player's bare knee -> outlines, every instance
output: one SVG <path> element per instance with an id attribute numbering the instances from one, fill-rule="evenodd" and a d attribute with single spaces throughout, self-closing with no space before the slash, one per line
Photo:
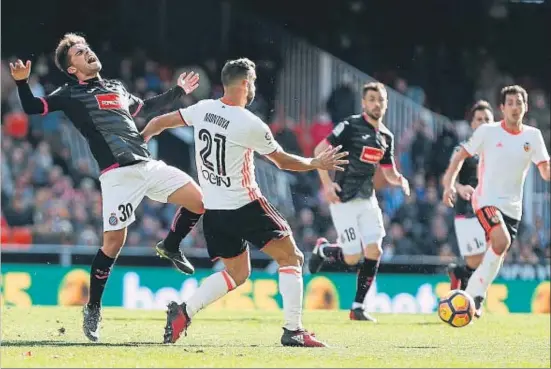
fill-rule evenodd
<path id="1" fill-rule="evenodd" d="M 295 248 L 295 250 L 293 256 L 295 266 L 298 266 L 302 267 L 304 263 L 304 254 L 299 249 Z"/>
<path id="2" fill-rule="evenodd" d="M 356 254 L 348 255 L 343 255 L 344 262 L 348 265 L 353 266 L 358 264 L 362 258 L 362 254 L 360 253 Z"/>
<path id="3" fill-rule="evenodd" d="M 196 214 L 203 214 L 205 211 L 204 205 L 203 194 L 200 188 L 194 181 L 190 181 L 190 182 L 186 184 L 178 189 L 168 197 L 168 202 L 182 206 L 188 210 Z"/>
<path id="4" fill-rule="evenodd" d="M 274 259 L 278 264 L 280 267 L 291 266 L 302 267 L 302 266 L 304 262 L 304 255 L 299 249 L 295 247 L 294 249 L 282 255 L 276 259 Z"/>
<path id="5" fill-rule="evenodd" d="M 246 282 L 246 280 L 250 277 L 251 271 L 250 265 L 249 267 L 230 270 L 227 270 L 228 274 L 231 276 L 234 281 L 236 285 L 236 287 L 241 285 Z"/>
<path id="6" fill-rule="evenodd" d="M 507 235 L 503 235 L 505 236 L 499 237 L 494 241 L 492 243 L 492 247 L 495 252 L 500 255 L 504 253 L 510 247 L 511 243 L 510 237 Z"/>
<path id="7" fill-rule="evenodd" d="M 381 257 L 383 253 L 382 244 L 382 242 L 375 242 L 377 243 L 368 244 L 364 249 L 364 255 L 367 259 L 374 260 L 379 260 Z"/>
<path id="8" fill-rule="evenodd" d="M 491 246 L 496 253 L 501 255 L 510 247 L 511 243 L 511 238 L 508 232 L 505 229 L 497 227 L 499 228 L 494 229 L 490 235 L 491 241 Z"/>

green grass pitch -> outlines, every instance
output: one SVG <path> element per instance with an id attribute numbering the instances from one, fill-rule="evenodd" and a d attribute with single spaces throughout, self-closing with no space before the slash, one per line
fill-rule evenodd
<path id="1" fill-rule="evenodd" d="M 37 307 L 24 308 L 2 307 L 1 367 L 238 367 L 546 367 L 550 368 L 550 316 L 521 314 L 501 315 L 486 314 L 479 320 L 464 328 L 452 328 L 441 322 L 436 315 L 398 315 L 374 314 L 379 320 L 378 324 L 348 321 L 347 311 L 305 311 L 304 324 L 332 347 L 326 349 L 284 348 L 280 346 L 282 312 L 247 311 L 233 312 L 206 310 L 197 315 L 188 331 L 188 337 L 183 337 L 174 345 L 161 345 L 165 316 L 163 311 L 143 311 L 104 308 L 100 343 L 89 343 L 81 332 L 81 314 L 79 308 Z"/>

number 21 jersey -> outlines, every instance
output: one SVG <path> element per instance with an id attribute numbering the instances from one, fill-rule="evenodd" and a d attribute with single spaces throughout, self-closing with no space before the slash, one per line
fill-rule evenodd
<path id="1" fill-rule="evenodd" d="M 230 210 L 239 208 L 262 197 L 261 193 L 255 178 L 254 151 L 262 155 L 268 155 L 280 149 L 268 127 L 262 120 L 249 111 L 241 107 L 228 105 L 218 100 L 203 100 L 178 112 L 187 125 L 194 126 L 195 154 L 199 182 L 204 194 L 204 203 L 206 209 Z"/>

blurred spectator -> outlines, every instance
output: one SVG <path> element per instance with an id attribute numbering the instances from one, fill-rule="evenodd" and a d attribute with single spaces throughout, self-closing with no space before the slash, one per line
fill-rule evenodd
<path id="1" fill-rule="evenodd" d="M 327 102 L 327 110 L 331 118 L 331 121 L 336 124 L 342 121 L 349 116 L 357 113 L 355 104 L 358 92 L 353 90 L 347 82 L 344 82 L 333 90 Z"/>
<path id="2" fill-rule="evenodd" d="M 281 128 L 275 132 L 274 137 L 282 147 L 286 151 L 293 154 L 300 154 L 302 151 L 298 142 L 297 137 L 295 133 L 296 123 L 291 117 L 287 117 L 283 120 Z"/>

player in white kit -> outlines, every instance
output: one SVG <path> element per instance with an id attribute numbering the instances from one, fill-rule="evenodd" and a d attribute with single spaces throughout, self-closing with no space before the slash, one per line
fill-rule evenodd
<path id="1" fill-rule="evenodd" d="M 315 158 L 306 158 L 286 153 L 274 139 L 267 125 L 244 107 L 254 100 L 256 75 L 254 63 L 247 58 L 226 62 L 221 74 L 225 94 L 220 100 L 204 100 L 187 108 L 158 117 L 152 120 L 141 134 L 148 138 L 160 133 L 163 129 L 186 125 L 195 127 L 196 162 L 200 185 L 204 193 L 205 213 L 203 217 L 203 227 L 209 255 L 214 259 L 221 259 L 227 268 L 206 278 L 192 297 L 182 304 L 169 303 L 164 338 L 164 343 L 174 343 L 187 328 L 195 314 L 246 281 L 251 271 L 248 242 L 259 248 L 279 263 L 279 288 L 282 296 L 285 321 L 281 343 L 286 346 L 321 347 L 327 346 L 303 328 L 301 320 L 303 293 L 302 268 L 304 258 L 302 252 L 297 248 L 287 221 L 262 195 L 255 179 L 254 164 L 254 152 L 264 155 L 282 169 L 297 171 L 306 171 L 318 169 L 333 170 L 344 170 L 341 166 L 349 162 L 343 159 L 348 153 L 339 153 L 340 147 L 330 147 Z"/>
<path id="2" fill-rule="evenodd" d="M 443 202 L 452 208 L 456 197 L 456 178 L 466 158 L 478 154 L 480 158 L 479 164 L 478 184 L 472 196 L 472 204 L 480 223 L 484 229 L 489 246 L 480 265 L 469 279 L 466 292 L 474 298 L 478 312 L 489 288 L 498 273 L 505 253 L 516 236 L 522 213 L 524 183 L 531 162 L 535 164 L 544 180 L 550 181 L 550 167 L 549 156 L 540 130 L 523 124 L 523 118 L 528 108 L 527 104 L 528 98 L 527 93 L 521 86 L 507 86 L 501 90 L 501 108 L 504 118 L 501 122 L 481 125 L 474 133 L 470 140 L 453 157 L 443 181 L 444 187 Z"/>

